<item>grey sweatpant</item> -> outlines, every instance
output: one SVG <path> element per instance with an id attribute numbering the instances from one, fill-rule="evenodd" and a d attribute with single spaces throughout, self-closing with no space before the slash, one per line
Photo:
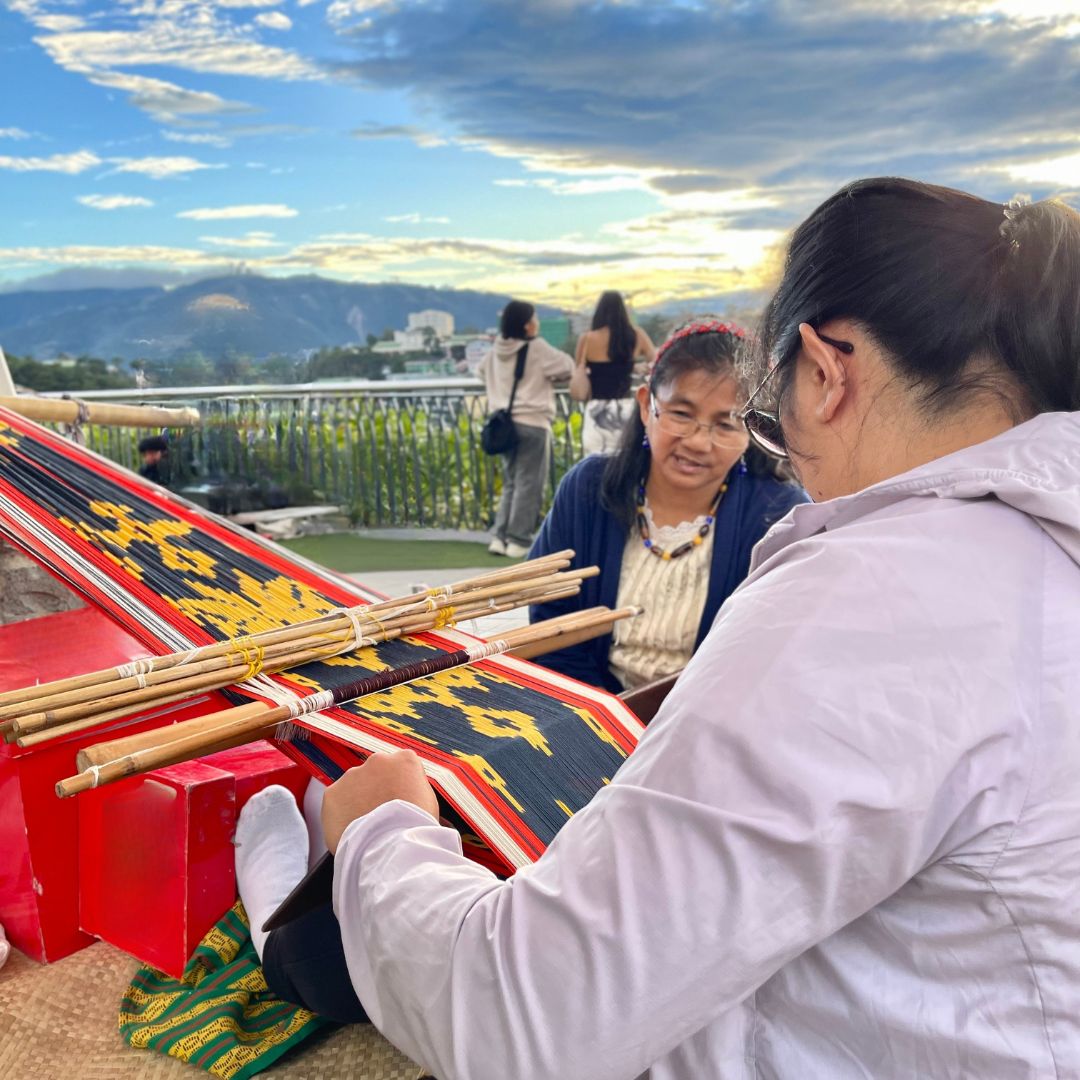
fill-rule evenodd
<path id="1" fill-rule="evenodd" d="M 550 452 L 550 429 L 515 423 L 518 441 L 514 452 L 503 456 L 503 489 L 495 520 L 494 533 L 499 539 L 511 541 L 529 547 L 539 524 L 545 484 L 548 476 Z"/>

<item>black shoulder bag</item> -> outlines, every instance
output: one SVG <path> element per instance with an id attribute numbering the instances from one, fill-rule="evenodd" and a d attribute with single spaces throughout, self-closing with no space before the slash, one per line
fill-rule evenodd
<path id="1" fill-rule="evenodd" d="M 482 428 L 480 438 L 482 448 L 488 455 L 498 455 L 512 452 L 517 446 L 517 435 L 512 418 L 512 408 L 518 385 L 524 373 L 525 362 L 528 345 L 527 341 L 518 351 L 515 368 L 514 380 L 507 408 L 495 410 L 488 415 Z"/>

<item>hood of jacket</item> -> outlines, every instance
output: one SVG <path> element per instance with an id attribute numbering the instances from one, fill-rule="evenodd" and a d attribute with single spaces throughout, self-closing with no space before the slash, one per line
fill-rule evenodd
<path id="1" fill-rule="evenodd" d="M 495 359 L 506 362 L 515 362 L 519 349 L 528 342 L 521 340 L 504 338 L 500 336 L 495 341 L 493 348 Z"/>
<path id="2" fill-rule="evenodd" d="M 767 535 L 756 548 L 752 565 L 756 566 L 788 545 L 914 496 L 954 499 L 983 499 L 991 496 L 1031 517 L 1076 564 L 1080 565 L 1080 412 L 1044 413 L 989 440 L 938 459 L 853 494 L 824 502 L 800 505 Z"/>

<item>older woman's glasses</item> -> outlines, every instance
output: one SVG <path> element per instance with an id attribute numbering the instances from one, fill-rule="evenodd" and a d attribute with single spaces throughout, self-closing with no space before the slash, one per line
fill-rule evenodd
<path id="1" fill-rule="evenodd" d="M 660 429 L 669 435 L 680 438 L 692 438 L 700 428 L 706 429 L 713 447 L 726 445 L 742 437 L 743 427 L 739 413 L 734 411 L 717 421 L 710 423 L 700 422 L 687 412 L 680 409 L 661 408 L 655 397 L 650 397 L 651 410 Z"/>
<path id="2" fill-rule="evenodd" d="M 740 415 L 752 442 L 767 455 L 782 459 L 787 458 L 788 451 L 778 409 L 774 411 L 764 410 L 753 406 L 754 399 L 758 397 L 770 379 L 783 365 L 783 361 L 777 361 L 770 369 L 749 397 Z M 833 339 L 818 333 L 821 340 L 848 355 L 854 353 L 854 345 L 849 342 Z"/>

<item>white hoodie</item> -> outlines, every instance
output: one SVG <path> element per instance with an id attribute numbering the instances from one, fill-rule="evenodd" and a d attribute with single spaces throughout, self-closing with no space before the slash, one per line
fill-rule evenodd
<path id="1" fill-rule="evenodd" d="M 552 382 L 568 380 L 573 372 L 574 359 L 566 353 L 556 349 L 540 337 L 529 339 L 524 372 L 515 394 L 512 417 L 515 422 L 534 427 L 549 427 L 555 416 L 555 397 Z M 478 373 L 485 383 L 489 411 L 506 408 L 513 384 L 517 354 L 525 341 L 499 337 L 478 367 Z"/>
<path id="2" fill-rule="evenodd" d="M 637 748 L 609 786 L 567 824 L 541 860 L 504 884 L 460 856 L 457 836 L 408 803 L 389 803 L 350 825 L 337 854 L 335 900 L 354 987 L 381 1031 L 443 1080 L 633 1080 L 929 1080 L 1076 1080 L 1080 1064 L 1080 414 L 1045 414 L 1009 432 L 846 498 L 796 507 L 756 548 L 751 575 L 722 608 L 712 631 Z"/>

